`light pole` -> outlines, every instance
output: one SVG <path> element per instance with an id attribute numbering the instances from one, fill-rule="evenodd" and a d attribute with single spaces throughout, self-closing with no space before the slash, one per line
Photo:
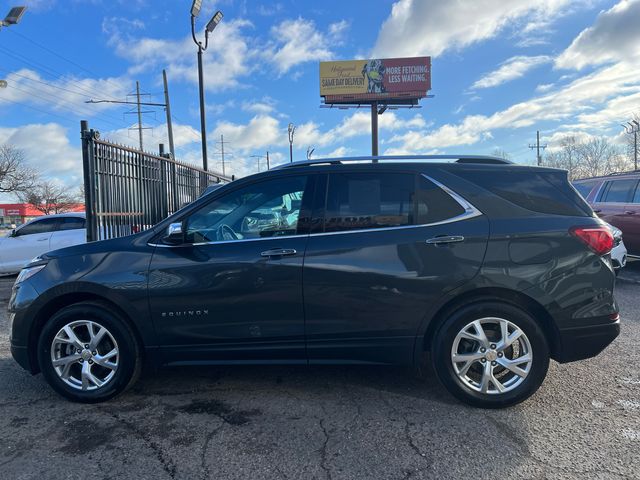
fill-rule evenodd
<path id="1" fill-rule="evenodd" d="M 18 23 L 25 12 L 27 7 L 24 6 L 12 7 L 9 12 L 4 19 L 5 20 L 0 20 L 0 28 L 9 26 L 14 25 Z"/>
<path id="2" fill-rule="evenodd" d="M 288 128 L 288 137 L 290 145 L 290 161 L 292 164 L 293 160 L 293 157 L 292 148 L 294 136 L 296 128 L 296 127 L 293 123 L 289 123 Z"/>
<path id="3" fill-rule="evenodd" d="M 218 10 L 206 25 L 204 44 L 196 38 L 195 29 L 195 19 L 199 16 L 202 4 L 202 0 L 194 0 L 191 9 L 191 23 L 192 37 L 194 42 L 198 47 L 198 65 L 199 95 L 201 126 L 202 152 L 203 160 L 203 170 L 208 171 L 208 164 L 206 134 L 205 104 L 204 95 L 203 69 L 202 56 L 203 52 L 207 49 L 208 45 L 209 35 L 213 31 L 223 18 L 223 13 Z"/>

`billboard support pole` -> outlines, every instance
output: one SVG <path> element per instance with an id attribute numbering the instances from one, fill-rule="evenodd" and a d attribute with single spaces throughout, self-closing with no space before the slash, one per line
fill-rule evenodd
<path id="1" fill-rule="evenodd" d="M 372 142 L 372 156 L 377 158 L 378 154 L 378 105 L 376 101 L 371 104 L 371 120 Z M 374 159 L 374 163 L 377 163 L 377 159 Z"/>

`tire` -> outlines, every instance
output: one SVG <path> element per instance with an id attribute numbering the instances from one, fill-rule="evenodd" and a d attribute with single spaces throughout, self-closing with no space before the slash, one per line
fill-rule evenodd
<path id="1" fill-rule="evenodd" d="M 38 340 L 38 362 L 44 377 L 49 384 L 57 393 L 70 400 L 83 403 L 96 403 L 108 400 L 130 388 L 137 380 L 140 374 L 142 362 L 140 347 L 133 332 L 124 319 L 113 310 L 108 304 L 96 301 L 87 301 L 68 306 L 57 312 L 44 326 Z M 89 327 L 93 330 L 96 346 L 90 345 Z M 61 363 L 54 367 L 54 360 Z M 84 368 L 90 372 L 85 376 Z M 67 334 L 70 329 L 73 335 Z M 92 348 L 86 349 L 87 344 Z"/>
<path id="2" fill-rule="evenodd" d="M 540 325 L 526 312 L 512 305 L 496 301 L 481 301 L 460 308 L 445 318 L 433 338 L 431 347 L 433 367 L 439 380 L 452 395 L 463 402 L 475 407 L 486 408 L 504 408 L 520 403 L 536 392 L 545 378 L 549 363 L 549 347 Z M 477 330 L 478 321 L 486 337 L 487 345 L 483 346 L 484 340 Z M 507 343 L 503 343 L 502 328 L 507 325 Z M 506 347 L 505 346 L 517 333 L 517 328 L 523 334 Z M 527 351 L 531 358 L 527 362 Z M 454 352 L 458 361 L 454 363 Z"/>

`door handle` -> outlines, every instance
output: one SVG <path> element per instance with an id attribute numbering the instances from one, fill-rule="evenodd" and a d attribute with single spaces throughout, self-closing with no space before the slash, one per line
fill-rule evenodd
<path id="1" fill-rule="evenodd" d="M 442 235 L 444 236 L 437 236 L 426 240 L 426 244 L 433 244 L 437 245 L 440 244 L 455 243 L 462 242 L 466 239 L 462 236 L 458 236 L 454 235 L 450 236 Z"/>
<path id="2" fill-rule="evenodd" d="M 272 257 L 289 256 L 294 255 L 298 252 L 294 249 L 283 249 L 275 248 L 277 249 L 272 249 L 261 252 L 261 256 L 264 257 Z"/>
<path id="3" fill-rule="evenodd" d="M 625 210 L 625 214 L 629 215 L 633 215 L 637 212 L 631 210 L 627 210 L 626 212 Z"/>
<path id="4" fill-rule="evenodd" d="M 602 212 L 602 210 L 600 209 L 594 209 L 594 211 L 593 209 L 594 213 L 598 214 Z"/>
<path id="5" fill-rule="evenodd" d="M 35 240 L 38 242 L 48 241 L 50 239 L 46 238 L 42 238 L 42 239 Z"/>

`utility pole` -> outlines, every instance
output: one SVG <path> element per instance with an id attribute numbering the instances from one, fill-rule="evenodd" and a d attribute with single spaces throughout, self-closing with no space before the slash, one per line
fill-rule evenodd
<path id="1" fill-rule="evenodd" d="M 136 88 L 137 108 L 138 126 L 140 151 L 143 151 L 143 144 L 142 121 L 142 116 L 140 94 L 139 81 L 136 81 Z"/>
<path id="2" fill-rule="evenodd" d="M 547 148 L 547 144 L 541 145 L 540 142 L 540 133 L 541 132 L 537 131 L 537 140 L 535 145 L 533 145 L 529 144 L 529 148 L 532 149 L 536 148 L 536 152 L 537 164 L 539 167 L 542 163 L 542 161 L 540 153 L 540 149 L 545 149 Z"/>
<path id="3" fill-rule="evenodd" d="M 136 101 L 132 101 L 126 100 L 127 101 L 109 100 L 95 100 L 91 99 L 83 102 L 89 104 L 93 104 L 108 103 L 126 105 L 135 105 L 136 109 L 124 113 L 126 114 L 137 114 L 138 123 L 135 128 L 131 128 L 128 130 L 138 130 L 139 142 L 140 150 L 143 150 L 143 137 L 142 130 L 149 129 L 151 127 L 143 127 L 142 120 L 142 115 L 148 113 L 153 113 L 150 111 L 142 111 L 140 107 L 145 106 L 161 107 L 166 108 L 168 104 L 164 103 L 146 102 L 141 101 L 141 95 L 150 95 L 148 94 L 140 93 L 139 81 L 136 81 L 136 93 L 128 94 L 127 97 L 132 96 L 136 96 Z M 172 138 L 172 132 L 169 132 L 170 142 Z"/>
<path id="4" fill-rule="evenodd" d="M 163 79 L 164 87 L 165 107 L 167 123 L 168 136 L 169 144 L 169 148 L 172 159 L 175 159 L 174 139 L 173 137 L 172 120 L 170 102 L 169 98 L 168 85 L 167 79 L 166 70 L 163 69 Z"/>
<path id="5" fill-rule="evenodd" d="M 266 154 L 267 170 L 271 169 L 270 168 L 269 155 L 269 151 L 267 151 Z"/>
<path id="6" fill-rule="evenodd" d="M 224 138 L 222 134 L 221 135 L 221 154 L 222 168 L 222 172 L 224 176 L 225 174 L 225 166 L 224 147 Z"/>
<path id="7" fill-rule="evenodd" d="M 215 143 L 217 144 L 215 145 L 220 144 L 220 151 L 215 152 L 214 154 L 217 155 L 221 155 L 222 171 L 223 175 L 226 175 L 226 171 L 225 150 L 225 144 L 229 144 L 231 142 L 228 142 L 224 141 L 224 137 L 221 133 L 220 137 L 220 141 Z M 230 154 L 228 154 L 232 156 L 234 155 Z"/>
<path id="8" fill-rule="evenodd" d="M 634 157 L 634 170 L 638 170 L 638 150 L 637 137 L 640 132 L 640 124 L 637 120 L 633 120 L 622 125 L 625 130 L 626 134 L 633 134 L 634 138 L 634 145 L 633 149 Z"/>

